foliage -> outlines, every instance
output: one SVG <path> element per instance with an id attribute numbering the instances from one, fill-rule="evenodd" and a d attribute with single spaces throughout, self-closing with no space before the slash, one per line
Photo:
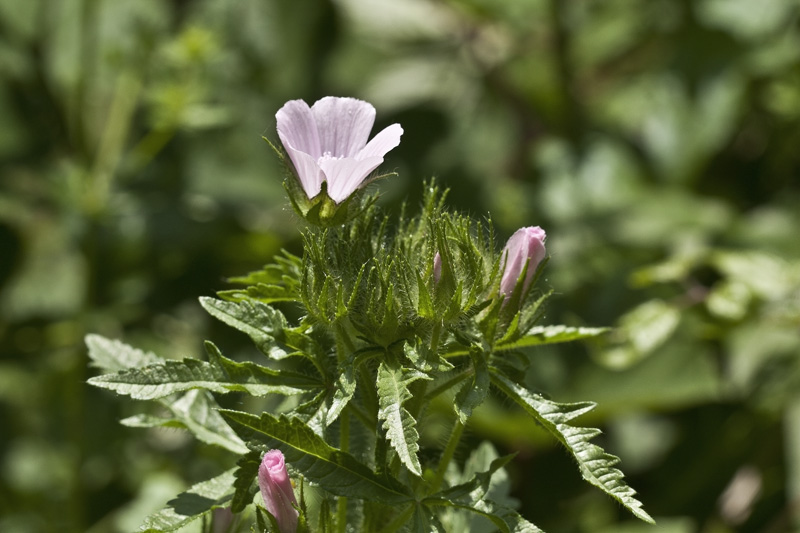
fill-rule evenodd
<path id="1" fill-rule="evenodd" d="M 442 480 L 463 427 L 488 395 L 490 378 L 501 394 L 516 402 L 554 433 L 578 462 L 585 479 L 627 506 L 639 518 L 653 522 L 613 464 L 619 460 L 588 441 L 600 430 L 571 427 L 566 422 L 591 408 L 591 404 L 558 404 L 539 398 L 499 370 L 518 347 L 550 344 L 602 334 L 603 329 L 534 326 L 543 298 L 534 291 L 522 292 L 526 276 L 522 271 L 513 295 L 498 294 L 498 258 L 487 244 L 494 243 L 489 230 L 444 209 L 444 197 L 430 184 L 420 216 L 400 223 L 397 235 L 389 235 L 389 224 L 372 202 L 348 225 L 306 230 L 303 259 L 289 258 L 295 269 L 272 265 L 238 280 L 249 285 L 247 291 L 223 293 L 232 300 L 201 300 L 211 315 L 247 335 L 278 368 L 254 362 L 238 363 L 224 357 L 212 343 L 206 342 L 208 362 L 188 358 L 151 363 L 153 358 L 126 346 L 96 337 L 87 338 L 96 360 L 124 369 L 89 379 L 91 384 L 142 400 L 164 399 L 172 412 L 178 411 L 169 397 L 180 403 L 197 390 L 224 394 L 236 391 L 256 396 L 279 394 L 298 397 L 293 407 L 276 416 L 264 411 L 259 416 L 238 410 L 220 410 L 230 427 L 215 414 L 216 439 L 225 442 L 232 428 L 252 451 L 280 450 L 302 478 L 334 497 L 361 500 L 372 527 L 394 527 L 413 516 L 409 526 L 421 521 L 439 529 L 441 508 L 465 509 L 486 517 L 503 531 L 540 531 L 515 511 L 485 498 L 492 474 L 510 459 L 493 462 L 489 470 L 441 491 Z M 223 482 L 210 481 L 215 495 L 191 514 L 182 507 L 160 512 L 146 521 L 146 530 L 171 531 L 199 515 L 211 512 L 223 496 L 234 498 L 236 512 L 243 511 L 255 472 L 247 451 L 239 463 L 234 494 L 231 471 Z M 420 462 L 420 433 L 426 427 L 427 405 L 463 381 L 456 398 L 451 439 L 439 462 Z M 291 294 L 304 317 L 294 326 L 271 304 L 270 293 Z M 359 422 L 361 432 L 373 432 L 374 448 L 360 458 L 350 454 L 352 425 Z M 208 443 L 215 427 L 183 425 Z M 344 505 L 336 516 L 336 523 L 359 527 Z M 442 258 L 441 275 L 433 276 L 433 257 L 438 252 Z M 377 519 L 379 509 L 388 504 L 397 508 Z M 256 287 L 275 287 L 262 292 Z"/>

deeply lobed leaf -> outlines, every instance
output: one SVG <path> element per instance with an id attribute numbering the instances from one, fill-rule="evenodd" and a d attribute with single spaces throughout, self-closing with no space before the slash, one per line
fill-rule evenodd
<path id="1" fill-rule="evenodd" d="M 384 361 L 379 366 L 377 376 L 377 385 L 379 400 L 379 417 L 383 422 L 383 427 L 386 432 L 386 436 L 403 464 L 412 472 L 418 476 L 422 476 L 422 471 L 417 454 L 419 447 L 418 443 L 419 435 L 416 429 L 416 421 L 408 410 L 403 407 L 403 403 L 412 397 L 407 385 L 419 379 L 430 379 L 426 374 L 412 369 L 404 369 L 395 364 Z"/>
<path id="2" fill-rule="evenodd" d="M 577 461 L 582 475 L 585 480 L 599 488 L 618 501 L 637 517 L 646 522 L 654 523 L 653 519 L 642 508 L 642 503 L 633 497 L 637 493 L 625 483 L 623 473 L 613 466 L 620 462 L 618 458 L 605 452 L 602 448 L 589 441 L 600 433 L 599 429 L 570 426 L 569 421 L 593 409 L 596 405 L 591 402 L 564 404 L 553 402 L 518 385 L 495 368 L 490 368 L 490 374 L 492 383 L 538 421 L 551 433 L 558 438 Z"/>
<path id="3" fill-rule="evenodd" d="M 206 343 L 210 362 L 188 358 L 181 361 L 169 360 L 153 365 L 90 378 L 88 382 L 93 385 L 115 391 L 119 394 L 130 396 L 135 399 L 149 400 L 161 398 L 176 393 L 200 388 L 219 393 L 239 391 L 258 396 L 269 394 L 278 394 L 291 395 L 323 386 L 318 379 L 294 372 L 272 370 L 250 362 L 238 363 L 222 356 L 213 344 Z"/>

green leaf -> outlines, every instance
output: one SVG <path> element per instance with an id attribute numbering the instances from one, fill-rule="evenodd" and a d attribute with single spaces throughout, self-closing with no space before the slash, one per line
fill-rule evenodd
<path id="1" fill-rule="evenodd" d="M 327 414 L 326 424 L 329 425 L 335 421 L 352 398 L 356 389 L 356 370 L 362 366 L 366 361 L 384 353 L 384 349 L 377 349 L 374 347 L 368 347 L 351 354 L 345 362 L 336 383 L 336 388 L 331 405 Z"/>
<path id="2" fill-rule="evenodd" d="M 496 369 L 492 368 L 490 372 L 492 383 L 538 421 L 564 445 L 578 463 L 582 475 L 585 480 L 599 488 L 618 501 L 636 516 L 645 522 L 654 523 L 653 519 L 643 510 L 641 502 L 634 498 L 635 491 L 625 483 L 623 473 L 613 466 L 620 462 L 618 458 L 605 452 L 602 448 L 589 441 L 600 433 L 599 429 L 570 426 L 569 421 L 593 409 L 596 405 L 591 402 L 564 404 L 553 402 L 529 391 L 515 383 Z"/>
<path id="3" fill-rule="evenodd" d="M 138 415 L 121 420 L 122 424 L 131 427 L 175 427 L 189 430 L 199 440 L 208 444 L 216 445 L 238 454 L 246 453 L 248 449 L 217 411 L 219 407 L 213 396 L 208 391 L 191 390 L 176 401 L 171 403 L 162 400 L 162 404 L 171 411 L 173 416 L 165 418 L 146 415 Z"/>
<path id="4" fill-rule="evenodd" d="M 595 337 L 603 334 L 608 331 L 608 328 L 599 328 L 571 327 L 560 325 L 554 326 L 536 326 L 530 329 L 525 336 L 517 340 L 510 342 L 498 342 L 494 347 L 496 351 L 503 351 L 539 345 L 560 343 Z"/>
<path id="5" fill-rule="evenodd" d="M 311 377 L 293 372 L 272 370 L 251 362 L 238 363 L 222 356 L 218 349 L 211 343 L 206 343 L 210 363 L 190 358 L 180 361 L 168 360 L 163 363 L 95 377 L 88 380 L 90 384 L 130 396 L 135 399 L 150 400 L 193 389 L 202 388 L 212 392 L 225 393 L 233 391 L 241 391 L 257 396 L 276 394 L 290 395 L 322 387 L 321 381 Z"/>
<path id="6" fill-rule="evenodd" d="M 241 457 L 237 463 L 237 467 L 235 470 L 235 480 L 233 484 L 235 489 L 232 499 L 231 510 L 234 513 L 241 513 L 253 500 L 254 494 L 258 489 L 254 481 L 257 475 L 261 462 L 261 453 L 258 451 L 250 451 Z"/>
<path id="7" fill-rule="evenodd" d="M 230 302 L 207 297 L 201 297 L 200 302 L 203 308 L 214 317 L 226 324 L 248 335 L 263 353 L 275 359 L 280 359 L 287 356 L 286 352 L 276 347 L 276 337 L 282 336 L 282 331 L 288 327 L 287 321 L 281 312 L 263 303 L 250 301 Z"/>
<path id="8" fill-rule="evenodd" d="M 486 494 L 489 490 L 492 476 L 509 462 L 515 456 L 512 454 L 493 460 L 488 470 L 478 473 L 469 481 L 447 489 L 424 499 L 422 503 L 426 506 L 442 506 L 463 509 L 484 516 L 503 532 L 536 533 L 543 533 L 539 528 L 527 521 L 513 509 L 498 504 L 486 498 Z"/>
<path id="9" fill-rule="evenodd" d="M 410 501 L 414 498 L 408 489 L 392 478 L 377 475 L 351 455 L 334 448 L 329 445 L 300 419 L 283 417 L 276 418 L 268 413 L 262 413 L 261 417 L 238 411 L 222 410 L 221 412 L 233 425 L 234 430 L 245 440 L 259 443 L 260 448 L 281 450 L 287 462 L 309 480 L 335 495 L 363 499 L 391 505 Z"/>
<path id="10" fill-rule="evenodd" d="M 146 533 L 166 532 L 173 531 L 200 517 L 213 509 L 226 506 L 231 498 L 235 470 L 231 469 L 220 475 L 207 481 L 196 484 L 169 502 L 165 508 L 147 517 L 138 531 Z"/>
<path id="11" fill-rule="evenodd" d="M 89 351 L 89 355 L 96 367 L 108 372 L 115 372 L 131 368 L 138 368 L 162 362 L 165 360 L 151 352 L 144 352 L 116 340 L 112 340 L 95 334 L 89 334 L 84 338 Z"/>
<path id="12" fill-rule="evenodd" d="M 383 421 L 383 427 L 386 431 L 386 436 L 403 464 L 412 472 L 418 476 L 422 476 L 422 470 L 417 456 L 419 435 L 416 429 L 416 422 L 413 416 L 401 405 L 412 397 L 407 387 L 411 383 L 419 379 L 430 379 L 427 375 L 414 369 L 404 369 L 397 365 L 383 361 L 379 366 L 377 374 L 377 386 L 379 398 L 379 419 Z"/>
<path id="13" fill-rule="evenodd" d="M 411 533 L 447 533 L 447 531 L 437 517 L 429 507 L 422 505 L 415 508 L 408 530 Z"/>
<path id="14" fill-rule="evenodd" d="M 493 475 L 507 464 L 514 458 L 515 454 L 510 454 L 505 456 L 494 459 L 490 464 L 488 469 L 482 472 L 476 473 L 472 479 L 468 481 L 444 490 L 432 496 L 434 498 L 442 498 L 448 500 L 463 500 L 468 497 L 472 503 L 483 499 L 487 493 L 489 489 Z"/>
<path id="15" fill-rule="evenodd" d="M 490 380 L 484 352 L 477 350 L 470 350 L 470 354 L 472 362 L 472 375 L 470 380 L 465 383 L 456 395 L 454 407 L 457 415 L 462 424 L 466 424 L 474 409 L 484 401 L 489 391 Z"/>
<path id="16" fill-rule="evenodd" d="M 459 501 L 443 500 L 437 500 L 425 501 L 430 505 L 444 505 L 451 507 L 463 509 L 485 517 L 495 525 L 498 529 L 504 533 L 545 533 L 541 529 L 528 521 L 516 511 L 510 508 L 499 505 L 491 500 L 486 499 L 470 504 Z"/>

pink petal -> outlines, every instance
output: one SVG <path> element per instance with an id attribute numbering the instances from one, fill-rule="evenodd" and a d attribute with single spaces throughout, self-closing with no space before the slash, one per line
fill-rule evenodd
<path id="1" fill-rule="evenodd" d="M 321 184 L 324 179 L 324 175 L 317 162 L 316 158 L 296 149 L 279 134 L 289 156 L 293 163 L 299 180 L 304 191 L 309 199 L 313 198 L 319 194 L 321 190 Z"/>
<path id="2" fill-rule="evenodd" d="M 361 184 L 368 175 L 384 161 L 382 157 L 372 157 L 360 160 L 351 158 L 335 159 L 324 159 L 319 162 L 320 167 L 326 176 L 328 195 L 338 204 L 348 198 Z"/>
<path id="3" fill-rule="evenodd" d="M 509 298 L 525 265 L 529 261 L 523 286 L 523 291 L 527 291 L 531 284 L 539 263 L 546 257 L 545 239 L 547 234 L 539 226 L 519 228 L 509 239 L 503 251 L 503 273 L 500 288 L 500 292 L 505 294 Z"/>
<path id="4" fill-rule="evenodd" d="M 319 158 L 322 154 L 318 129 L 312 111 L 303 100 L 293 100 L 286 103 L 276 114 L 278 132 L 284 147 L 288 149 L 287 143 L 294 149 L 311 155 L 314 159 Z"/>
<path id="5" fill-rule="evenodd" d="M 374 122 L 376 112 L 374 107 L 369 103 L 352 98 L 325 97 L 315 103 L 311 109 L 319 134 L 321 155 L 328 153 L 333 157 L 354 157 L 366 144 Z"/>
<path id="6" fill-rule="evenodd" d="M 383 157 L 391 150 L 399 145 L 403 130 L 399 124 L 392 124 L 379 133 L 356 155 L 356 159 L 364 159 L 370 157 Z"/>

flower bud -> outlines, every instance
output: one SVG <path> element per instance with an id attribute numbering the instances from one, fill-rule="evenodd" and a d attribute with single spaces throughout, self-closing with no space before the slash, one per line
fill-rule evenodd
<path id="1" fill-rule="evenodd" d="M 297 505 L 297 503 L 286 467 L 283 454 L 280 450 L 270 450 L 264 456 L 258 471 L 258 484 L 267 509 L 275 518 L 278 525 L 280 533 L 295 533 L 298 525 L 298 512 L 293 505 Z"/>
<path id="2" fill-rule="evenodd" d="M 522 290 L 522 295 L 528 292 L 539 263 L 546 257 L 545 241 L 546 235 L 544 230 L 537 226 L 535 227 L 525 227 L 516 231 L 508 241 L 503 251 L 501 262 L 503 272 L 500 287 L 500 293 L 505 295 L 506 302 L 510 297 L 527 262 L 527 268 Z"/>
<path id="3" fill-rule="evenodd" d="M 434 283 L 438 283 L 441 278 L 442 268 L 442 259 L 440 253 L 436 251 L 433 261 L 433 275 Z"/>

